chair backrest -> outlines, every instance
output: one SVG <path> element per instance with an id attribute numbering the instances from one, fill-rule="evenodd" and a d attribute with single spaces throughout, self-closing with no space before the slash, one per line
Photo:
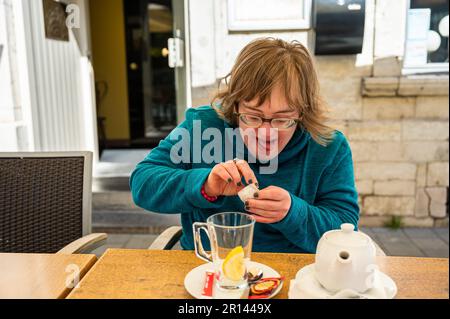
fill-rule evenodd
<path id="1" fill-rule="evenodd" d="M 54 253 L 73 241 L 81 237 L 91 233 L 91 193 L 92 171 L 92 152 L 32 153 L 0 153 L 0 252 L 29 253 Z"/>

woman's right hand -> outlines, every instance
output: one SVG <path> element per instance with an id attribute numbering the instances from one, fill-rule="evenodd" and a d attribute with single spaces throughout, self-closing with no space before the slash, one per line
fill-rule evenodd
<path id="1" fill-rule="evenodd" d="M 254 184 L 258 185 L 256 177 L 249 165 L 245 160 L 240 160 L 231 160 L 224 163 L 219 163 L 213 168 L 204 185 L 205 192 L 209 196 L 230 196 L 237 195 L 237 193 L 245 187 L 241 181 L 243 176 L 247 184 Z"/>

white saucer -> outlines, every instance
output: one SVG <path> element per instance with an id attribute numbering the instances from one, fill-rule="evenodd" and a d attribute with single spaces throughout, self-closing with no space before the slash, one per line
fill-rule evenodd
<path id="1" fill-rule="evenodd" d="M 207 263 L 199 266 L 193 269 L 187 274 L 185 278 L 184 283 L 185 288 L 190 295 L 197 299 L 211 299 L 211 297 L 207 297 L 202 295 L 204 284 L 206 271 L 214 272 L 214 268 L 213 264 Z M 279 273 L 270 267 L 266 265 L 252 261 L 250 261 L 247 265 L 248 268 L 256 267 L 262 270 L 265 278 L 280 277 Z M 241 297 L 230 292 L 225 295 L 221 294 L 219 298 L 217 294 L 213 294 L 218 299 L 233 299 Z M 283 285 L 283 282 L 277 288 L 267 299 L 269 299 L 273 297 L 279 293 Z"/>
<path id="2" fill-rule="evenodd" d="M 341 298 L 372 299 L 390 299 L 394 298 L 397 292 L 397 287 L 394 281 L 388 276 L 381 271 L 377 271 L 378 284 L 363 294 L 345 290 L 337 295 L 326 290 L 316 279 L 314 273 L 314 264 L 309 265 L 304 267 L 297 272 L 295 280 L 291 280 L 288 296 L 289 299 L 318 299 Z"/>

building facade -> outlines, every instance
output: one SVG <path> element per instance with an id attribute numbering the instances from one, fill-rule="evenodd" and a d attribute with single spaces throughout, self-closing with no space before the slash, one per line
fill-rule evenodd
<path id="1" fill-rule="evenodd" d="M 380 226 L 391 220 L 392 216 L 400 216 L 405 226 L 448 226 L 449 145 L 448 56 L 448 32 L 440 41 L 447 41 L 447 60 L 412 67 L 407 65 L 415 34 L 410 31 L 412 18 L 409 11 L 414 1 L 366 0 L 365 5 L 365 19 L 363 48 L 361 54 L 333 55 L 316 55 L 315 58 L 323 95 L 330 109 L 331 124 L 344 133 L 352 146 L 356 183 L 360 198 L 362 225 Z M 97 149 L 97 135 L 94 79 L 96 66 L 91 64 L 91 34 L 99 35 L 90 30 L 89 0 L 75 1 L 81 9 L 82 24 L 66 43 L 52 43 L 43 37 L 40 1 L 14 0 L 0 0 L 0 45 L 4 45 L 0 66 L 0 141 L 2 151 Z M 312 2 L 305 0 L 264 1 L 265 5 L 258 6 L 255 0 L 236 1 L 228 0 L 178 0 L 183 2 L 181 14 L 185 20 L 184 41 L 184 84 L 175 89 L 188 91 L 183 102 L 178 101 L 179 110 L 209 104 L 221 78 L 228 74 L 240 49 L 253 39 L 267 36 L 300 41 L 313 52 L 315 32 L 311 14 Z M 351 1 L 337 1 L 344 5 L 351 5 Z"/>

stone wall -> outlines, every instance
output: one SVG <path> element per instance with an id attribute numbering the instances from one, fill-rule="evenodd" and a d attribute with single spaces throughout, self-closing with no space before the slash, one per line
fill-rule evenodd
<path id="1" fill-rule="evenodd" d="M 379 226 L 389 221 L 392 216 L 401 216 L 405 226 L 439 226 L 448 225 L 449 145 L 449 113 L 448 78 L 435 76 L 434 88 L 444 86 L 443 90 L 424 93 L 423 77 L 416 77 L 417 82 L 411 82 L 408 91 L 401 91 L 399 87 L 388 91 L 385 87 L 365 94 L 365 83 L 368 79 L 383 78 L 383 74 L 375 78 L 373 71 L 377 66 L 377 60 L 371 68 L 352 68 L 351 57 L 318 57 L 317 62 L 323 93 L 329 105 L 334 124 L 347 136 L 352 149 L 356 182 L 361 210 L 361 224 Z M 397 75 L 398 82 L 411 79 Z"/>

